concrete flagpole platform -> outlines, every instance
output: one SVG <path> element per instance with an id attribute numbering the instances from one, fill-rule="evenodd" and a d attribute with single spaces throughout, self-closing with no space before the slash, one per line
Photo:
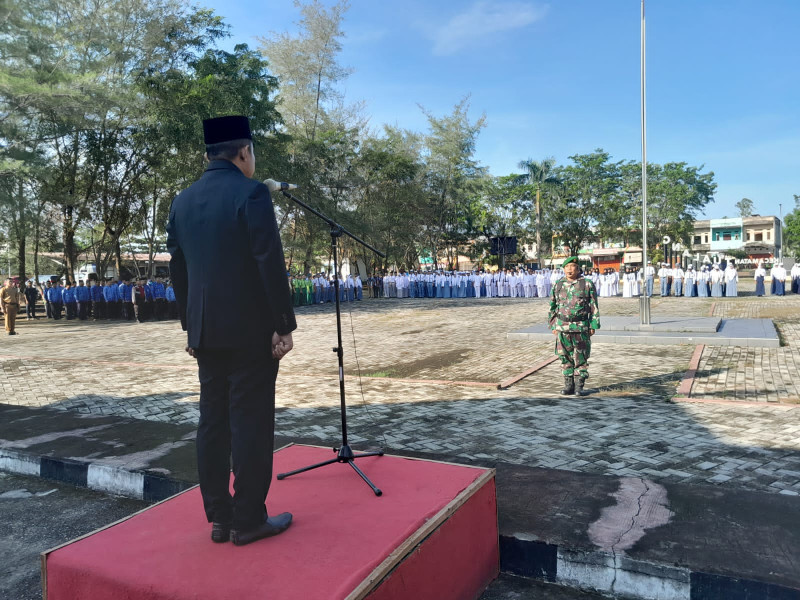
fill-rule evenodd
<path id="1" fill-rule="evenodd" d="M 601 329 L 597 330 L 593 338 L 596 343 L 655 345 L 701 345 L 776 348 L 780 347 L 780 341 L 775 327 L 771 319 L 723 319 L 716 317 L 678 316 L 653 316 L 649 325 L 641 325 L 638 317 L 617 316 L 613 317 L 601 317 Z M 509 332 L 506 337 L 510 341 L 549 341 L 553 339 L 553 335 L 548 325 L 544 323 Z"/>

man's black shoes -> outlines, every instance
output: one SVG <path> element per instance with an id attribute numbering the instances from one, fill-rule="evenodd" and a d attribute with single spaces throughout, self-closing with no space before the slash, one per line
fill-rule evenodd
<path id="1" fill-rule="evenodd" d="M 277 535 L 285 531 L 290 525 L 292 521 L 292 513 L 285 512 L 276 516 L 267 518 L 258 526 L 253 529 L 243 531 L 235 530 L 231 530 L 230 534 L 230 538 L 234 545 L 240 546 L 248 544 L 264 538 Z"/>
<path id="2" fill-rule="evenodd" d="M 589 392 L 584 390 L 584 385 L 587 378 L 579 377 L 575 377 L 575 395 L 580 396 L 585 396 L 589 394 Z"/>
<path id="3" fill-rule="evenodd" d="M 218 543 L 224 543 L 229 541 L 231 536 L 231 529 L 230 524 L 226 523 L 222 523 L 214 522 L 212 525 L 212 529 L 211 538 L 213 542 Z"/>

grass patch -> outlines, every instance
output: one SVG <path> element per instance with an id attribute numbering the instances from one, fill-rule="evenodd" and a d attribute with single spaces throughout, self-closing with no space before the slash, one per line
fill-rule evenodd
<path id="1" fill-rule="evenodd" d="M 779 341 L 780 347 L 784 347 L 789 345 L 783 333 L 781 326 L 773 321 L 773 324 L 775 327 Z"/>
<path id="2" fill-rule="evenodd" d="M 390 370 L 381 370 L 373 372 L 364 374 L 364 377 L 383 378 L 391 378 L 395 376 L 394 372 Z"/>
<path id="3" fill-rule="evenodd" d="M 604 397 L 626 397 L 648 395 L 652 395 L 654 390 L 634 385 L 620 385 L 620 386 L 600 388 L 598 391 L 592 394 L 593 396 Z"/>
<path id="4" fill-rule="evenodd" d="M 796 304 L 787 306 L 762 307 L 759 313 L 759 318 L 781 319 L 791 321 L 796 321 L 800 315 L 800 306 Z"/>

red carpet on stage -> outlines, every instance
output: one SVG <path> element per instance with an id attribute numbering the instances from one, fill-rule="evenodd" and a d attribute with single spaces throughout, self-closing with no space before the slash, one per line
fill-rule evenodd
<path id="1" fill-rule="evenodd" d="M 122 521 L 42 555 L 46 600 L 210 600 L 371 598 L 377 600 L 476 599 L 498 572 L 499 560 L 494 470 L 383 455 L 357 460 L 359 466 L 384 493 L 378 498 L 347 464 L 335 464 L 272 483 L 268 499 L 269 513 L 292 512 L 295 520 L 286 533 L 241 547 L 212 543 L 197 487 Z M 275 453 L 275 474 L 332 458 L 330 449 L 294 445 Z"/>

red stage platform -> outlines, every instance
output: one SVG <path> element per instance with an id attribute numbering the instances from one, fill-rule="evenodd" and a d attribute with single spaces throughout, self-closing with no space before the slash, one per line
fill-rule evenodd
<path id="1" fill-rule="evenodd" d="M 193 488 L 115 524 L 42 554 L 44 600 L 175 600 L 336 599 L 415 600 L 476 599 L 498 573 L 499 558 L 494 470 L 390 456 L 359 459 L 358 465 L 384 492 L 377 498 L 348 465 L 336 464 L 271 483 L 268 506 L 271 513 L 292 511 L 295 520 L 287 533 L 240 547 L 210 542 L 210 525 L 205 522 L 199 488 Z M 329 448 L 292 445 L 276 452 L 274 473 L 284 472 L 333 457 Z"/>

